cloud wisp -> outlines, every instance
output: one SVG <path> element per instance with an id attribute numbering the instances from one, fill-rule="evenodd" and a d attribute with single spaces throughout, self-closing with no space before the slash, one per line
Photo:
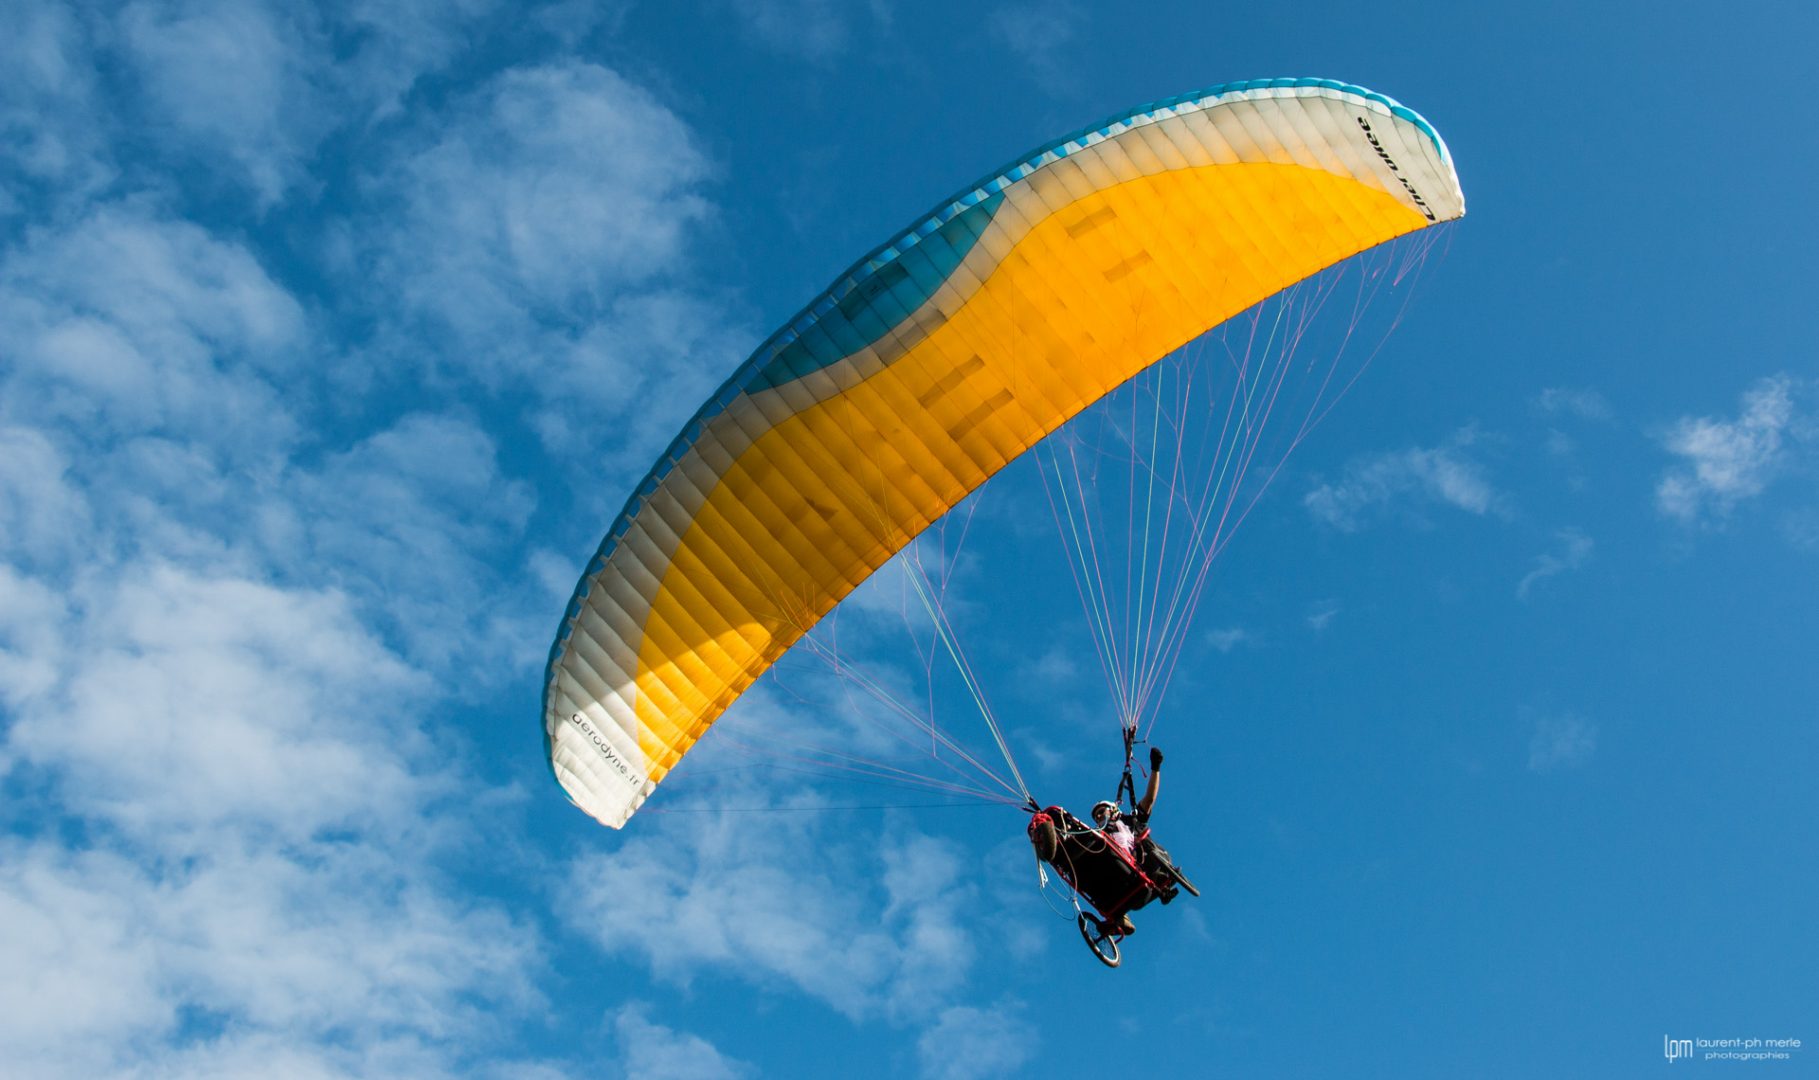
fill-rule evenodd
<path id="1" fill-rule="evenodd" d="M 0 877 L 0 954 L 20 977 L 0 1023 L 0 1053 L 39 1076 L 115 1074 L 149 1062 L 180 1076 L 280 1060 L 307 1074 L 388 1071 L 433 1075 L 446 1068 L 482 1015 L 520 1015 L 541 1001 L 533 977 L 544 965 L 539 933 L 492 903 L 448 893 L 437 868 L 454 853 L 447 830 L 464 828 L 457 793 L 473 783 L 442 762 L 418 725 L 415 703 L 432 698 L 429 674 L 388 649 L 359 618 L 343 593 L 284 587 L 234 574 L 204 575 L 163 562 L 90 567 L 67 592 L 9 571 L 0 578 L 35 605 L 29 625 L 0 629 L 7 781 L 22 793 L 11 808 Z M 60 842 L 66 828 L 88 838 L 78 849 Z"/>
<path id="2" fill-rule="evenodd" d="M 635 1002 L 621 1007 L 612 1015 L 612 1026 L 622 1054 L 626 1075 L 644 1080 L 740 1080 L 758 1075 L 752 1066 L 722 1053 L 711 1043 L 699 1036 L 677 1030 L 651 1019 L 651 1008 L 644 1004 Z"/>
<path id="3" fill-rule="evenodd" d="M 1206 637 L 1207 643 L 1221 653 L 1228 653 L 1241 644 L 1255 643 L 1257 635 L 1242 627 L 1230 627 L 1209 631 Z"/>
<path id="4" fill-rule="evenodd" d="M 1666 451 L 1682 460 L 1662 474 L 1655 491 L 1657 508 L 1663 515 L 1684 525 L 1722 524 L 1739 504 L 1760 495 L 1789 460 L 1792 445 L 1803 440 L 1810 421 L 1797 414 L 1796 397 L 1804 388 L 1789 376 L 1781 375 L 1761 380 L 1744 393 L 1736 418 L 1686 417 L 1675 422 L 1661 441 Z"/>
<path id="5" fill-rule="evenodd" d="M 0 49 L 0 129 L 12 137 L 0 156 L 27 184 L 52 199 L 81 201 L 120 181 L 178 196 L 238 196 L 262 216 L 293 197 L 319 195 L 322 147 L 337 133 L 358 133 L 393 113 L 417 80 L 451 62 L 476 27 L 499 16 L 491 0 L 444 5 L 407 4 L 294 6 L 255 0 L 148 0 L 122 5 L 68 5 L 49 0 L 20 0 Z"/>
<path id="6" fill-rule="evenodd" d="M 1478 516 L 1507 514 L 1509 497 L 1492 486 L 1483 466 L 1468 454 L 1480 437 L 1470 428 L 1458 432 L 1447 442 L 1431 448 L 1417 447 L 1365 456 L 1348 463 L 1341 479 L 1316 486 L 1303 497 L 1303 505 L 1316 520 L 1344 532 L 1355 532 L 1399 506 L 1413 511 L 1425 505 L 1444 505 Z"/>
<path id="7" fill-rule="evenodd" d="M 756 829 L 741 814 L 646 814 L 645 827 L 610 856 L 590 855 L 576 861 L 568 889 L 574 928 L 610 954 L 629 956 L 647 965 L 658 979 L 682 986 L 701 973 L 738 977 L 763 988 L 803 993 L 855 1021 L 882 1017 L 913 1021 L 955 992 L 964 981 L 977 942 L 950 913 L 971 909 L 975 900 L 951 849 L 908 827 L 887 835 L 839 834 L 814 815 L 776 815 Z M 634 925 L 612 917 L 634 893 L 641 913 Z"/>
<path id="8" fill-rule="evenodd" d="M 1066 69 L 1065 56 L 1079 36 L 1085 13 L 1072 3 L 1050 4 L 1019 3 L 1000 7 L 988 17 L 986 24 L 992 37 L 1018 60 L 1039 85 L 1052 93 L 1064 93 L 1074 89 L 1077 79 Z"/>
<path id="9" fill-rule="evenodd" d="M 1596 725 L 1574 713 L 1559 714 L 1536 719 L 1528 751 L 1528 769 L 1537 772 L 1551 772 L 1582 768 L 1590 762 L 1597 748 L 1598 730 Z"/>
<path id="10" fill-rule="evenodd" d="M 862 5 L 838 3 L 834 0 L 719 0 L 729 9 L 748 36 L 758 43 L 781 55 L 821 64 L 830 63 L 849 49 L 854 33 L 853 14 Z M 873 21 L 887 26 L 890 18 L 889 9 L 874 1 L 864 6 Z"/>
<path id="11" fill-rule="evenodd" d="M 1549 387 L 1542 390 L 1534 400 L 1535 407 L 1548 416 L 1561 416 L 1594 422 L 1607 421 L 1613 418 L 1614 413 L 1607 400 L 1597 390 L 1589 388 Z"/>
<path id="12" fill-rule="evenodd" d="M 1026 1064 L 1035 1049 L 1037 1033 L 1011 1002 L 989 1009 L 961 1005 L 944 1009 L 919 1038 L 917 1046 L 923 1075 L 931 1080 L 975 1080 L 1014 1075 Z"/>
<path id="13" fill-rule="evenodd" d="M 1542 553 L 1536 558 L 1532 569 L 1519 580 L 1516 590 L 1517 599 L 1526 601 L 1537 584 L 1550 578 L 1582 568 L 1591 558 L 1595 545 L 1591 538 L 1576 528 L 1567 528 L 1556 532 L 1555 538 L 1559 545 L 1557 550 Z"/>
<path id="14" fill-rule="evenodd" d="M 704 190 L 716 169 L 693 131 L 650 92 L 607 67 L 571 61 L 510 70 L 453 101 L 442 115 L 418 125 L 365 180 L 368 207 L 343 270 L 351 296 L 370 286 L 398 312 L 382 326 L 373 348 L 432 383 L 524 395 L 526 418 L 554 457 L 589 460 L 601 452 L 629 487 L 691 413 L 754 342 L 723 295 L 699 285 L 694 258 L 715 216 Z"/>

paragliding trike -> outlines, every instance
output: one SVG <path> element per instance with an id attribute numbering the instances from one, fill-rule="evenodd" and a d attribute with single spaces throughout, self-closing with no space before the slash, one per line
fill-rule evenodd
<path id="1" fill-rule="evenodd" d="M 1120 963 L 1119 941 L 1127 934 L 1125 915 L 1159 898 L 1166 904 L 1181 888 L 1198 897 L 1198 891 L 1176 867 L 1165 850 L 1150 840 L 1147 825 L 1137 834 L 1137 847 L 1142 857 L 1134 857 L 1106 839 L 1103 834 L 1056 805 L 1035 812 L 1027 830 L 1038 858 L 1054 867 L 1060 877 L 1097 912 L 1097 917 L 1081 909 L 1076 920 L 1083 939 L 1102 963 L 1113 968 Z"/>

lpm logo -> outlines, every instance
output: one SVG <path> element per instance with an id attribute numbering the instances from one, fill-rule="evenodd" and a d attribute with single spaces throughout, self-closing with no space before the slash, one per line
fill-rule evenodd
<path id="1" fill-rule="evenodd" d="M 1689 1039 L 1674 1040 L 1664 1036 L 1664 1056 L 1671 1063 L 1680 1058 L 1690 1058 L 1693 1053 L 1693 1041 Z"/>

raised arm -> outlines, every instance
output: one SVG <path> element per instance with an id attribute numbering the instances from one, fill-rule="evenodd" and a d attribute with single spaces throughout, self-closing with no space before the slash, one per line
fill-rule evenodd
<path id="1" fill-rule="evenodd" d="M 1159 790 L 1160 770 L 1164 754 L 1157 748 L 1152 747 L 1150 751 L 1150 772 L 1145 793 L 1134 809 L 1139 816 L 1147 817 L 1151 812 Z"/>

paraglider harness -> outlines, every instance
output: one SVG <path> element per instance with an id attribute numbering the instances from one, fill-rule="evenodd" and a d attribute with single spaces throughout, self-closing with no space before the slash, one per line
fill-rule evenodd
<path id="1" fill-rule="evenodd" d="M 1125 935 L 1125 915 L 1160 897 L 1166 904 L 1185 881 L 1160 847 L 1150 846 L 1160 856 L 1147 872 L 1138 856 L 1151 835 L 1146 817 L 1137 817 L 1132 762 L 1135 743 L 1134 729 L 1124 730 L 1124 765 L 1118 789 L 1118 800 L 1130 807 L 1130 821 L 1137 826 L 1129 852 L 1109 840 L 1101 830 L 1081 821 L 1060 806 L 1036 807 L 1027 830 L 1038 858 L 1053 868 L 1074 893 L 1078 927 L 1085 941 L 1104 964 L 1115 967 L 1120 961 L 1118 943 Z M 1098 916 L 1081 909 L 1079 899 L 1085 899 Z"/>
<path id="2" fill-rule="evenodd" d="M 1135 810 L 1137 801 L 1135 793 L 1132 769 L 1132 764 L 1135 741 L 1135 728 L 1126 726 L 1122 731 L 1124 746 L 1124 763 L 1118 789 L 1114 801 L 1127 804 Z M 1147 835 L 1147 822 L 1143 830 Z"/>

